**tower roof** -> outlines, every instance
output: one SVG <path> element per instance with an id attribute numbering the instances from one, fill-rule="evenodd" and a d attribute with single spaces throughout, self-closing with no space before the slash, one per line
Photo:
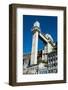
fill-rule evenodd
<path id="1" fill-rule="evenodd" d="M 35 26 L 40 28 L 40 24 L 39 21 L 36 21 L 33 26 L 35 27 Z"/>

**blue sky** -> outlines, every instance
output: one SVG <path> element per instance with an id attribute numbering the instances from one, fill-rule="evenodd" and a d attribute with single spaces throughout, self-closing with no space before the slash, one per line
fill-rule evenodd
<path id="1" fill-rule="evenodd" d="M 32 34 L 33 36 L 32 30 L 31 32 L 34 22 L 39 21 L 40 23 L 41 32 L 45 34 L 47 34 L 47 33 L 51 35 L 55 43 L 56 41 L 57 43 L 57 17 L 55 16 L 37 16 L 33 15 L 35 16 L 31 15 L 23 15 L 23 52 L 26 53 L 30 53 L 31 52 L 32 44 Z M 42 49 L 44 45 L 42 41 L 39 39 L 38 48 L 38 49 Z"/>

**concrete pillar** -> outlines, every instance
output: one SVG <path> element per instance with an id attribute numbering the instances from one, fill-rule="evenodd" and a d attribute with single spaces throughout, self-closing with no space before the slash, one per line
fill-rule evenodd
<path id="1" fill-rule="evenodd" d="M 47 52 L 48 54 L 47 48 L 47 44 L 45 47 L 44 45 L 44 50 L 42 52 L 42 60 L 47 61 Z"/>
<path id="2" fill-rule="evenodd" d="M 47 43 L 48 47 L 48 53 L 52 52 L 53 50 L 53 46 L 49 43 Z"/>
<path id="3" fill-rule="evenodd" d="M 36 21 L 33 26 L 32 30 L 33 34 L 32 42 L 32 46 L 31 59 L 31 65 L 36 64 L 37 64 L 37 58 L 38 46 L 38 35 L 40 31 L 40 23 L 37 21 Z"/>
<path id="4" fill-rule="evenodd" d="M 31 65 L 36 64 L 37 64 L 37 56 L 38 44 L 38 31 L 36 31 L 35 33 L 34 31 L 32 42 L 32 46 L 31 59 Z"/>

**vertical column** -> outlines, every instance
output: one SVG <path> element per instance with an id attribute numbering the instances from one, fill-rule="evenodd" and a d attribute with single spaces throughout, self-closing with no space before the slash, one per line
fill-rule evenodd
<path id="1" fill-rule="evenodd" d="M 42 52 L 42 60 L 47 61 L 47 52 L 48 54 L 47 50 L 47 46 L 48 45 L 44 46 L 44 50 Z"/>
<path id="2" fill-rule="evenodd" d="M 49 42 L 48 44 L 48 53 L 52 52 L 53 51 L 53 47 Z"/>
<path id="3" fill-rule="evenodd" d="M 38 44 L 38 31 L 35 31 L 33 35 L 32 43 L 32 47 L 31 60 L 31 65 L 36 64 L 37 64 L 37 56 Z"/>

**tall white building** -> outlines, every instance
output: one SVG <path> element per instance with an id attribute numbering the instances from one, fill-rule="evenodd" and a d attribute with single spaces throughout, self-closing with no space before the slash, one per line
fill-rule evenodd
<path id="1" fill-rule="evenodd" d="M 37 64 L 37 56 L 38 44 L 38 37 L 40 30 L 40 23 L 37 21 L 36 21 L 33 26 L 32 31 L 33 33 L 32 46 L 31 59 L 31 65 Z"/>

